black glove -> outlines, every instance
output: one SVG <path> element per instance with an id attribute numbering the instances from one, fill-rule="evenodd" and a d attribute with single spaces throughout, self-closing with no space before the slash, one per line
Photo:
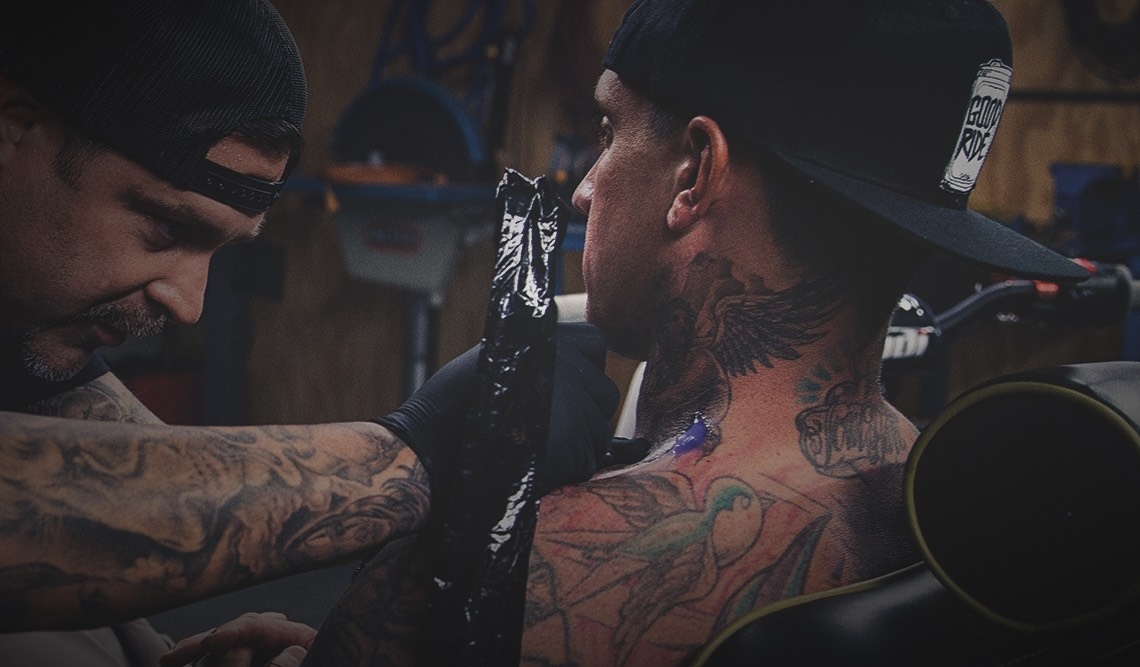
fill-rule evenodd
<path id="1" fill-rule="evenodd" d="M 615 459 L 606 459 L 613 445 L 611 421 L 620 393 L 604 372 L 605 342 L 597 328 L 587 324 L 559 324 L 556 331 L 556 361 L 549 437 L 541 465 L 536 474 L 536 491 L 539 496 L 569 482 L 585 480 L 603 464 L 638 461 L 649 449 L 642 441 L 624 441 L 619 444 Z M 466 414 L 475 391 L 479 346 L 475 346 L 441 368 L 396 411 L 375 421 L 389 429 L 415 452 L 431 478 L 433 508 L 445 506 L 458 461 Z"/>
<path id="2" fill-rule="evenodd" d="M 537 473 L 537 489 L 540 496 L 562 485 L 587 479 L 597 470 L 610 466 L 637 463 L 649 453 L 649 442 L 643 438 L 631 439 L 612 437 L 611 419 L 620 398 L 618 390 L 604 373 L 606 350 L 606 341 L 597 327 L 583 323 L 560 323 L 556 335 L 558 344 L 556 356 L 555 383 L 552 400 L 550 432 L 545 464 Z M 580 446 L 584 428 L 588 430 L 589 441 L 595 445 L 592 449 Z M 571 476 L 559 477 L 558 471 L 565 471 Z M 569 374 L 576 374 L 578 381 L 570 381 Z M 572 470 L 582 471 L 580 475 L 573 477 Z"/>
<path id="3" fill-rule="evenodd" d="M 536 472 L 536 496 L 541 496 L 562 485 L 588 479 L 599 467 L 610 448 L 613 432 L 611 421 L 620 399 L 619 390 L 604 372 L 606 349 L 605 339 L 595 326 L 583 323 L 558 324 L 556 332 L 556 357 L 548 440 L 544 459 Z"/>

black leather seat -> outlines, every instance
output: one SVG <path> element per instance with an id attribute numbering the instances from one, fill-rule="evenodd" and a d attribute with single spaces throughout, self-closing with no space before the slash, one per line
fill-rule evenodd
<path id="1" fill-rule="evenodd" d="M 1064 367 L 1009 376 L 971 390 L 948 406 L 922 434 L 908 461 L 905 499 L 914 535 L 924 561 L 879 579 L 771 605 L 724 629 L 697 658 L 696 665 L 1140 665 L 1140 362 L 1111 362 Z"/>
<path id="2" fill-rule="evenodd" d="M 720 641 L 708 647 L 696 664 L 707 666 L 766 665 L 816 667 L 823 665 L 945 666 L 954 665 L 1140 665 L 1140 609 L 1076 631 L 1029 632 L 996 623 L 970 608 L 945 588 L 925 564 L 920 563 L 881 578 L 818 595 L 792 599 L 789 605 L 773 605 L 722 636 Z"/>

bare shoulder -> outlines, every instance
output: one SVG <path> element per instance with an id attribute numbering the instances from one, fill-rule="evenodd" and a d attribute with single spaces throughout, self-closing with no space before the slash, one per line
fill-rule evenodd
<path id="1" fill-rule="evenodd" d="M 909 563 L 912 555 L 902 511 L 901 488 L 903 461 L 914 435 L 910 424 L 886 409 L 876 432 L 879 440 L 892 442 L 890 457 L 868 447 L 844 449 L 844 465 L 821 467 L 793 431 L 760 443 L 729 439 L 708 456 L 662 462 L 556 491 L 542 501 L 530 565 L 524 656 L 527 664 L 683 664 L 720 629 L 751 610 L 788 597 L 837 587 L 878 575 Z M 834 419 L 820 421 L 831 429 Z"/>
<path id="2" fill-rule="evenodd" d="M 532 664 L 677 664 L 683 662 L 719 628 L 758 604 L 806 591 L 821 538 L 833 517 L 826 506 L 776 480 L 756 473 L 698 475 L 677 470 L 635 472 L 563 489 L 543 500 L 530 568 L 524 658 Z"/>

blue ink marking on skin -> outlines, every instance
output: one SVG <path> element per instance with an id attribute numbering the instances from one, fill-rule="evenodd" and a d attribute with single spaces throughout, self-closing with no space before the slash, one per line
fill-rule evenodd
<path id="1" fill-rule="evenodd" d="M 680 436 L 673 446 L 673 453 L 675 457 L 693 450 L 703 445 L 708 435 L 708 427 L 701 413 L 696 413 L 690 426 L 683 435 Z"/>

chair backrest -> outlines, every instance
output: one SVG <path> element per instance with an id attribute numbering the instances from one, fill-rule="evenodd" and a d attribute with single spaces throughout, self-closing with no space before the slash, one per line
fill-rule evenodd
<path id="1" fill-rule="evenodd" d="M 695 665 L 808 665 L 841 664 L 912 665 L 1007 665 L 1140 664 L 1140 362 L 1111 362 L 1061 367 L 999 378 L 972 390 L 953 402 L 925 429 L 908 459 L 905 503 L 924 562 L 885 577 L 828 592 L 791 599 L 760 610 L 724 629 L 700 654 Z"/>

